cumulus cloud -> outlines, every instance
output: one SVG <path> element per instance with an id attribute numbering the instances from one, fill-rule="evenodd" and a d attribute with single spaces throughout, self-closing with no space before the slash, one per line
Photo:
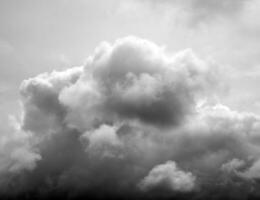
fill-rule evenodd
<path id="1" fill-rule="evenodd" d="M 69 112 L 66 118 L 68 123 L 80 130 L 87 129 L 100 121 L 110 123 L 115 120 L 126 119 L 135 119 L 148 124 L 158 125 L 163 127 L 176 125 L 182 121 L 188 113 L 192 113 L 196 98 L 214 83 L 212 72 L 204 61 L 200 60 L 189 50 L 180 53 L 174 56 L 167 56 L 162 48 L 157 46 L 151 42 L 145 40 L 141 40 L 131 37 L 121 40 L 117 40 L 114 45 L 103 44 L 97 48 L 94 55 L 88 59 L 85 69 L 85 73 L 75 84 L 63 90 L 58 98 L 64 106 L 68 107 Z M 92 112 L 92 116 L 85 113 Z"/>
<path id="2" fill-rule="evenodd" d="M 260 161 L 258 160 L 256 160 L 252 165 L 251 167 L 250 167 L 243 173 L 242 174 L 243 177 L 255 180 L 255 179 L 259 179 L 260 177 Z"/>
<path id="3" fill-rule="evenodd" d="M 60 102 L 58 98 L 60 93 L 63 88 L 75 82 L 79 76 L 82 69 L 79 67 L 77 68 L 73 68 L 63 72 L 54 72 L 50 74 L 45 73 L 30 79 L 23 81 L 20 88 L 22 98 L 23 102 L 24 111 L 23 116 L 23 129 L 30 131 L 36 134 L 42 134 L 56 132 L 62 122 L 62 118 L 64 114 L 64 109 Z"/>
<path id="4" fill-rule="evenodd" d="M 10 116 L 9 121 L 10 122 L 8 130 L 7 129 L 5 133 L 2 132 L 0 136 L 0 148 L 1 152 L 0 161 L 0 178 L 7 170 L 7 172 L 11 172 L 15 173 L 21 170 L 33 170 L 36 166 L 36 162 L 42 158 L 34 148 L 30 140 L 30 134 L 25 132 L 20 128 L 18 123 L 14 117 Z"/>
<path id="5" fill-rule="evenodd" d="M 89 151 L 94 153 L 94 154 L 98 153 L 102 153 L 103 154 L 102 156 L 112 157 L 117 155 L 119 153 L 118 150 L 122 144 L 122 143 L 119 139 L 116 132 L 117 132 L 116 128 L 106 125 L 102 125 L 97 129 L 96 129 L 92 132 L 86 132 L 82 135 L 80 139 L 84 142 L 86 139 L 88 143 L 86 151 Z"/>
<path id="6" fill-rule="evenodd" d="M 196 178 L 189 172 L 185 172 L 181 170 L 177 167 L 175 162 L 171 161 L 169 161 L 164 164 L 161 164 L 154 167 L 149 173 L 142 181 L 140 184 L 140 188 L 144 190 L 148 190 L 152 188 L 160 187 L 161 186 L 169 188 L 170 190 L 183 192 L 187 192 L 193 190 L 195 186 L 195 182 Z"/>
<path id="7" fill-rule="evenodd" d="M 234 158 L 235 159 L 230 160 L 229 162 L 225 163 L 221 166 L 221 170 L 226 171 L 224 172 L 230 173 L 235 172 L 245 166 L 245 161 Z"/>
<path id="8" fill-rule="evenodd" d="M 6 192 L 10 194 L 10 185 L 16 185 L 21 188 L 20 194 L 24 195 L 31 191 L 35 195 L 53 195 L 53 190 L 64 198 L 85 195 L 94 195 L 98 198 L 116 195 L 121 197 L 127 194 L 143 195 L 143 191 L 151 191 L 161 189 L 168 191 L 172 194 L 180 192 L 191 193 L 197 186 L 197 182 L 201 191 L 207 191 L 211 188 L 215 188 L 224 183 L 219 173 L 231 176 L 227 171 L 238 171 L 251 179 L 255 179 L 257 170 L 260 150 L 259 143 L 260 117 L 254 114 L 237 112 L 221 104 L 216 104 L 214 98 L 218 91 L 217 68 L 209 62 L 200 59 L 190 49 L 174 54 L 169 53 L 166 49 L 146 40 L 134 37 L 127 37 L 118 40 L 112 44 L 104 42 L 97 47 L 92 55 L 88 57 L 85 65 L 58 72 L 45 73 L 26 80 L 21 85 L 21 91 L 23 110 L 19 131 L 14 131 L 4 137 L 1 141 L 1 171 L 6 177 L 10 173 L 14 173 L 16 178 L 8 180 Z M 235 194 L 239 192 L 239 188 L 233 182 Z M 245 193 L 252 191 L 248 189 Z"/>

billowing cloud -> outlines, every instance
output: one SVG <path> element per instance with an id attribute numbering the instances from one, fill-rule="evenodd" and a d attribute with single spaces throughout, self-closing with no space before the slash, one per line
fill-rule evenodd
<path id="1" fill-rule="evenodd" d="M 225 176 L 234 176 L 226 171 L 237 171 L 240 183 L 248 183 L 253 188 L 257 187 L 253 182 L 257 177 L 260 148 L 259 143 L 260 117 L 252 113 L 243 113 L 235 111 L 215 101 L 219 86 L 217 66 L 200 59 L 189 49 L 172 55 L 164 48 L 146 40 L 134 37 L 118 39 L 113 45 L 105 42 L 97 47 L 92 55 L 88 57 L 84 66 L 76 67 L 59 72 L 45 73 L 26 80 L 21 85 L 22 106 L 23 110 L 19 131 L 14 131 L 4 137 L 1 144 L 1 173 L 6 177 L 2 182 L 5 187 L 0 189 L 11 195 L 11 185 L 17 185 L 20 191 L 14 194 L 20 197 L 26 195 L 51 197 L 55 195 L 64 198 L 70 198 L 93 195 L 98 198 L 129 195 L 134 198 L 146 197 L 147 193 L 159 190 L 159 195 L 167 192 L 171 195 L 191 194 L 206 197 L 210 191 L 227 184 Z M 231 183 L 235 194 L 239 194 L 241 188 L 233 180 Z M 246 188 L 243 194 L 251 194 L 252 190 Z"/>
<path id="2" fill-rule="evenodd" d="M 258 160 L 254 162 L 251 167 L 247 169 L 243 174 L 242 172 L 242 176 L 246 178 L 253 179 L 253 180 L 255 179 L 259 179 L 260 177 L 260 161 Z"/>
<path id="3" fill-rule="evenodd" d="M 236 172 L 238 170 L 244 167 L 245 165 L 245 161 L 234 158 L 235 159 L 230 160 L 229 162 L 225 163 L 221 166 L 221 170 L 222 170 L 228 173 Z"/>
<path id="4" fill-rule="evenodd" d="M 142 181 L 140 184 L 141 189 L 145 190 L 149 190 L 150 188 L 154 188 L 162 186 L 174 191 L 187 192 L 193 190 L 195 186 L 195 182 L 196 178 L 189 172 L 185 172 L 181 170 L 177 167 L 175 162 L 171 161 L 166 162 L 166 163 L 155 166 L 149 173 Z"/>
<path id="5" fill-rule="evenodd" d="M 43 158 L 37 148 L 34 147 L 34 143 L 32 139 L 32 135 L 30 133 L 23 130 L 17 120 L 13 116 L 9 116 L 9 124 L 6 125 L 5 128 L 1 127 L 0 132 L 1 130 L 0 137 L 0 194 L 1 198 L 9 198 L 12 194 L 19 193 L 25 184 L 26 183 L 22 181 L 21 187 L 17 188 L 16 183 L 12 189 L 12 182 L 17 183 L 18 180 L 21 174 L 28 173 L 32 172 L 37 166 L 37 162 L 38 162 Z"/>
<path id="6" fill-rule="evenodd" d="M 122 144 L 122 143 L 118 137 L 116 128 L 106 125 L 101 125 L 100 127 L 92 132 L 86 132 L 81 136 L 81 140 L 84 142 L 86 139 L 88 143 L 86 151 L 93 152 L 94 154 L 98 153 L 102 153 L 105 157 L 115 156 L 119 153 L 118 150 Z"/>
<path id="7" fill-rule="evenodd" d="M 8 130 L 3 130 L 7 132 L 5 132 L 0 134 L 0 150 L 1 154 L 0 159 L 0 177 L 6 172 L 11 172 L 15 173 L 20 171 L 21 170 L 33 170 L 36 166 L 36 162 L 41 159 L 41 157 L 38 153 L 33 147 L 30 140 L 30 134 L 25 132 L 20 128 L 18 123 L 14 118 L 10 116 L 10 122 Z"/>
<path id="8" fill-rule="evenodd" d="M 195 100 L 200 95 L 208 88 L 214 84 L 213 73 L 213 69 L 210 70 L 206 62 L 199 59 L 189 50 L 180 53 L 174 56 L 167 56 L 163 49 L 148 41 L 144 40 L 140 40 L 133 37 L 117 40 L 113 46 L 105 43 L 97 48 L 94 55 L 89 58 L 86 65 L 84 75 L 73 85 L 63 90 L 59 96 L 61 102 L 69 111 L 65 121 L 80 130 L 85 130 L 100 122 L 112 123 L 116 120 L 129 119 L 135 119 L 148 124 L 158 125 L 163 127 L 176 125 L 180 123 L 188 114 L 193 112 Z M 90 115 L 85 113 L 93 113 Z"/>
<path id="9" fill-rule="evenodd" d="M 44 134 L 54 132 L 61 126 L 62 120 L 63 115 L 65 110 L 59 101 L 59 94 L 63 88 L 72 84 L 76 81 L 79 76 L 82 69 L 79 67 L 77 68 L 73 68 L 63 72 L 54 72 L 50 74 L 45 73 L 30 79 L 24 81 L 21 85 L 21 89 L 20 89 L 23 100 L 24 111 L 23 116 L 23 128 L 36 134 Z"/>

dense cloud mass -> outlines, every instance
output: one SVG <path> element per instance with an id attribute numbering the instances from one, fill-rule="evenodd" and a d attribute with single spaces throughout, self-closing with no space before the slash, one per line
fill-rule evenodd
<path id="1" fill-rule="evenodd" d="M 106 198 L 113 197 L 144 198 L 158 197 L 194 198 L 199 199 L 210 198 L 219 199 L 224 197 L 244 199 L 257 196 L 260 162 L 259 158 L 260 148 L 260 117 L 252 113 L 242 113 L 235 111 L 213 100 L 219 88 L 218 71 L 212 63 L 198 58 L 190 49 L 174 54 L 168 53 L 166 49 L 146 40 L 134 37 L 118 39 L 113 45 L 105 42 L 97 47 L 92 55 L 88 57 L 84 66 L 76 67 L 59 72 L 45 73 L 26 80 L 21 85 L 21 91 L 23 112 L 20 120 L 13 120 L 9 133 L 1 135 L 0 174 L 0 189 L 1 195 L 14 198 L 40 197 L 44 198 L 61 197 L 66 199 L 86 197 Z M 227 192 L 226 187 L 233 188 Z"/>

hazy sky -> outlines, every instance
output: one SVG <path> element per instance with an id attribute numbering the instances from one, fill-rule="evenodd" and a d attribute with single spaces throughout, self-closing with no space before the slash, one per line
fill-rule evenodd
<path id="1" fill-rule="evenodd" d="M 28 106 L 35 103 L 28 96 L 33 99 L 34 95 L 30 96 L 30 83 L 20 86 L 21 82 L 44 72 L 61 71 L 76 66 L 88 66 L 90 55 L 98 57 L 100 49 L 104 49 L 104 52 L 117 52 L 117 46 L 124 45 L 139 49 L 138 43 L 132 42 L 141 38 L 152 42 L 147 46 L 148 52 L 158 52 L 161 47 L 166 57 L 177 54 L 186 49 L 191 49 L 195 56 L 207 63 L 215 70 L 218 81 L 213 83 L 215 91 L 213 101 L 217 104 L 222 104 L 237 112 L 249 112 L 260 116 L 260 95 L 259 91 L 260 79 L 260 1 L 256 0 L 0 0 L 0 124 L 2 132 L 7 131 L 11 115 L 19 119 L 21 114 L 26 117 L 22 123 L 26 130 L 26 123 L 32 124 L 26 121 L 27 114 L 31 111 Z M 183 119 L 173 117 L 171 111 L 181 114 L 189 113 L 189 108 L 180 111 L 174 107 L 182 100 L 183 96 L 176 100 L 170 94 L 169 99 L 178 101 L 173 106 L 166 121 L 162 122 L 155 117 L 146 117 L 151 113 L 145 109 L 144 113 L 138 113 L 139 107 L 132 102 L 118 104 L 117 108 L 108 100 L 108 104 L 102 105 L 113 110 L 127 118 L 137 118 L 145 123 L 153 122 L 159 126 L 166 126 L 170 123 L 177 124 Z M 141 187 L 147 188 L 147 181 L 153 180 L 153 174 L 159 169 L 168 169 L 180 170 L 174 161 L 170 161 L 154 167 L 143 181 Z M 71 100 L 68 96 L 79 95 L 80 91 L 69 89 L 62 92 L 59 89 L 59 99 L 67 106 L 80 111 L 74 105 L 76 100 Z M 67 117 L 74 128 L 77 127 L 79 132 L 86 129 L 82 124 L 85 119 L 79 119 L 82 115 L 73 111 Z M 66 73 L 81 73 L 76 77 L 83 77 L 74 86 L 81 88 L 82 79 L 88 76 L 88 71 L 80 72 L 63 72 Z M 127 77 L 133 81 L 140 82 L 141 86 L 147 87 L 142 81 L 157 85 L 148 76 L 138 81 Z M 101 46 L 104 41 L 112 44 L 119 39 L 128 36 L 135 36 L 115 43 L 112 47 Z M 108 140 L 115 140 L 114 127 L 100 127 L 111 132 Z M 193 175 L 180 171 L 185 179 L 193 180 Z M 186 59 L 193 63 L 193 58 L 185 58 L 186 53 L 180 54 L 180 59 Z M 20 88 L 25 102 L 23 105 L 25 109 L 21 108 Z M 104 61 L 110 70 L 110 62 L 115 65 L 120 61 Z M 100 72 L 89 71 L 89 74 L 101 73 L 100 77 L 107 78 Z M 29 125 L 28 130 L 33 132 L 36 128 Z M 204 75 L 200 76 L 208 85 L 212 84 L 204 79 Z M 187 105 L 192 105 L 193 100 L 187 100 Z M 106 80 L 108 87 L 114 81 Z M 187 86 L 188 90 L 192 90 L 192 97 L 195 92 Z M 57 75 L 48 75 L 54 79 Z M 97 135 L 102 131 L 96 129 Z M 188 187 L 193 188 L 193 183 Z M 152 45 L 158 45 L 158 49 Z M 175 65 L 180 61 L 174 61 Z M 173 183 L 172 188 L 177 187 Z M 162 60 L 166 62 L 163 55 Z M 166 108 L 158 106 L 163 110 Z M 235 160 L 235 164 L 240 162 Z"/>

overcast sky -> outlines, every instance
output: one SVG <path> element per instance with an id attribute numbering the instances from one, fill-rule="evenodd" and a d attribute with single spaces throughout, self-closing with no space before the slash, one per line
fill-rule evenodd
<path id="1" fill-rule="evenodd" d="M 117 76 L 122 75 L 119 68 L 113 80 L 106 80 L 109 73 L 101 67 L 100 70 L 86 70 L 80 71 L 80 66 L 96 66 L 95 61 L 89 61 L 91 57 L 98 57 L 101 48 L 105 52 L 117 52 L 117 47 L 132 46 L 137 49 L 143 49 L 134 41 L 144 40 L 149 42 L 144 48 L 154 53 L 155 59 L 162 59 L 162 70 L 157 73 L 162 74 L 167 69 L 164 58 L 171 60 L 172 56 L 179 55 L 180 60 L 191 59 L 191 63 L 195 62 L 192 58 L 188 58 L 189 50 L 197 58 L 208 64 L 215 74 L 214 81 L 207 82 L 210 75 L 204 80 L 204 75 L 198 75 L 207 84 L 202 86 L 198 83 L 199 87 L 210 87 L 206 93 L 210 93 L 211 97 L 205 96 L 199 102 L 211 101 L 215 104 L 224 105 L 238 113 L 249 113 L 253 115 L 260 115 L 260 95 L 259 91 L 260 79 L 260 1 L 255 0 L 95 0 L 22 0 L 0 0 L 0 120 L 1 132 L 9 132 L 10 117 L 18 118 L 25 131 L 33 132 L 42 131 L 35 128 L 43 125 L 31 126 L 28 105 L 36 103 L 31 99 L 36 98 L 30 89 L 30 78 L 34 77 L 45 72 L 62 71 L 78 65 L 76 72 L 63 72 L 81 77 L 75 84 L 74 88 L 60 91 L 58 98 L 65 106 L 69 107 L 71 112 L 66 118 L 70 126 L 81 132 L 86 132 L 87 128 L 84 123 L 88 124 L 90 119 L 78 119 L 85 114 L 74 112 L 76 103 L 83 102 L 77 95 L 81 94 L 81 89 L 76 90 L 75 87 L 82 88 L 84 77 L 93 76 L 94 82 L 101 82 L 98 78 L 102 77 L 108 86 L 114 87 L 112 82 L 117 81 Z M 181 85 L 189 91 L 193 91 L 183 101 L 183 96 L 177 98 L 170 92 L 169 99 L 176 102 L 173 106 L 168 100 L 162 102 L 172 106 L 164 108 L 160 105 L 158 109 L 170 110 L 167 116 L 145 110 L 139 113 L 141 103 L 136 106 L 136 102 L 148 97 L 135 96 L 134 102 L 120 102 L 115 95 L 112 99 L 106 99 L 107 104 L 101 106 L 127 118 L 134 118 L 149 124 L 150 122 L 164 127 L 170 124 L 179 124 L 189 111 L 189 107 L 193 107 L 193 102 L 197 101 L 197 90 L 186 85 Z M 164 164 L 153 161 L 156 165 L 141 182 L 141 188 L 146 190 L 156 170 L 172 169 L 183 176 L 185 180 L 195 180 L 192 174 L 183 172 L 174 161 L 165 160 Z M 138 86 L 146 88 L 146 84 L 157 85 L 156 81 L 146 76 L 139 79 L 130 79 L 138 85 L 132 92 L 138 90 Z M 95 132 L 98 136 L 100 129 L 104 129 L 111 133 L 108 137 L 117 146 L 114 136 L 115 127 L 109 127 L 103 126 Z M 152 75 L 154 69 L 145 68 L 150 62 L 157 66 L 152 61 L 142 63 L 140 69 Z M 187 187 L 171 185 L 174 189 L 179 188 L 184 191 L 193 189 L 193 183 L 184 183 Z M 102 61 L 108 65 L 107 69 L 114 73 L 109 67 L 120 61 Z M 179 109 L 174 107 L 185 100 L 185 110 Z M 89 80 L 91 91 L 101 89 Z M 117 107 L 109 101 L 118 100 Z M 169 78 L 162 75 L 166 85 Z M 75 95 L 75 100 L 70 100 L 69 95 Z M 112 46 L 108 47 L 101 42 L 106 42 Z M 170 112 L 179 113 L 178 118 Z M 96 108 L 85 111 L 92 113 Z M 46 75 L 55 79 L 56 75 Z M 155 56 L 156 52 L 163 57 Z M 114 54 L 106 53 L 113 58 Z M 157 114 L 157 117 L 146 116 Z M 114 121 L 107 124 L 114 125 Z M 177 60 L 172 63 L 176 63 L 181 62 Z M 44 77 L 53 84 L 49 78 Z M 36 160 L 41 159 L 35 155 Z M 187 52 L 180 55 L 179 52 Z M 177 73 L 183 74 L 177 69 Z M 235 160 L 236 164 L 240 162 Z M 70 79 L 73 75 L 69 75 Z"/>

